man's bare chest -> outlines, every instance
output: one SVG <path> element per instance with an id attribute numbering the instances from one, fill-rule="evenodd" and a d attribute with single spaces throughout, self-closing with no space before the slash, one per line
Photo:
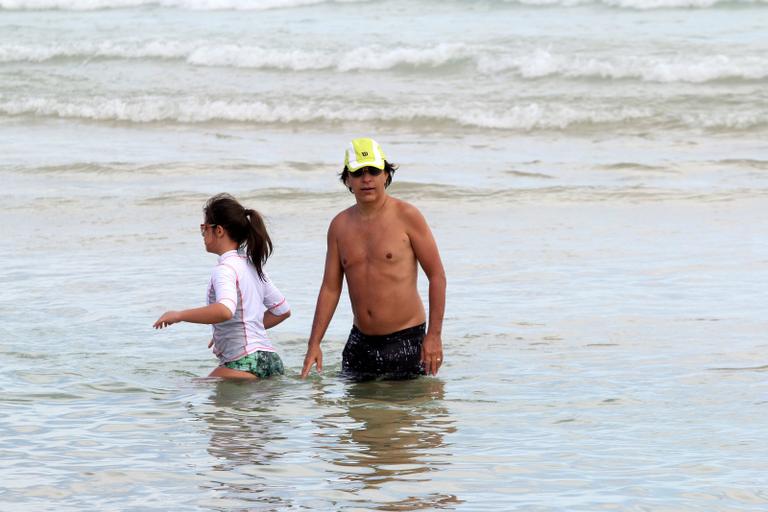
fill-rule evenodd
<path id="1" fill-rule="evenodd" d="M 414 254 L 410 239 L 405 230 L 392 227 L 357 226 L 357 229 L 349 230 L 339 241 L 339 249 L 342 265 L 346 270 L 351 270 L 361 266 L 373 265 L 380 268 L 396 266 L 413 260 Z"/>

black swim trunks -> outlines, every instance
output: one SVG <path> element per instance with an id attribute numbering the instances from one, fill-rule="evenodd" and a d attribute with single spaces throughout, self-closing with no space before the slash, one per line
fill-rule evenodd
<path id="1" fill-rule="evenodd" d="M 342 367 L 342 375 L 357 380 L 367 380 L 379 378 L 390 379 L 406 379 L 426 374 L 421 362 L 421 348 L 426 329 L 426 323 L 409 328 L 386 335 L 367 335 L 361 332 L 357 327 L 353 326 L 343 352 Z"/>

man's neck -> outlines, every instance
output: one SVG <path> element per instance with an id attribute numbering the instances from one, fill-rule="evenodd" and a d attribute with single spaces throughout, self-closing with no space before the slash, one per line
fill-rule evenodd
<path id="1" fill-rule="evenodd" d="M 383 210 L 387 203 L 389 198 L 389 197 L 386 193 L 382 198 L 374 202 L 365 202 L 357 201 L 356 205 L 358 213 L 363 219 L 367 219 L 372 218 L 376 216 Z"/>

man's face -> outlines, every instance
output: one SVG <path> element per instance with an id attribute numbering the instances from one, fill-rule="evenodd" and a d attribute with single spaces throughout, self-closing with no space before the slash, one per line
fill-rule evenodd
<path id="1" fill-rule="evenodd" d="M 358 200 L 365 201 L 371 201 L 376 199 L 385 190 L 386 176 L 386 172 L 377 168 L 369 167 L 364 167 L 353 173 L 349 173 L 346 182 Z"/>

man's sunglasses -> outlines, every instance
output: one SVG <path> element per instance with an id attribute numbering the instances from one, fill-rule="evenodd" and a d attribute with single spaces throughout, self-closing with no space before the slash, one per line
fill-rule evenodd
<path id="1" fill-rule="evenodd" d="M 373 177 L 379 176 L 384 170 L 374 167 L 369 166 L 361 168 L 356 171 L 350 171 L 350 175 L 353 177 L 362 177 L 366 173 Z"/>

